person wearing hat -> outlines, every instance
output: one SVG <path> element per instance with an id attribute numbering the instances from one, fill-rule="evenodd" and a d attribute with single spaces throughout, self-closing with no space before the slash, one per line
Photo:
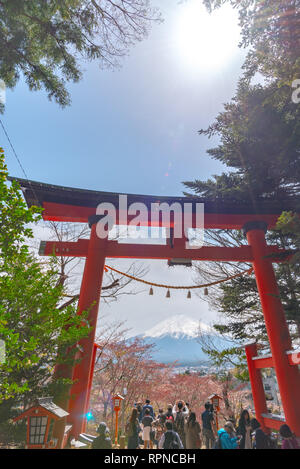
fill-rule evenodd
<path id="1" fill-rule="evenodd" d="M 235 434 L 235 430 L 232 422 L 231 421 L 227 421 L 224 426 L 224 428 L 220 429 L 218 432 L 218 437 L 221 449 L 237 449 L 238 445 L 237 444 L 237 438 Z"/>
<path id="2" fill-rule="evenodd" d="M 100 435 L 93 441 L 92 445 L 92 449 L 112 449 L 112 445 L 110 436 L 109 431 L 105 422 L 101 422 L 98 427 L 97 432 Z"/>

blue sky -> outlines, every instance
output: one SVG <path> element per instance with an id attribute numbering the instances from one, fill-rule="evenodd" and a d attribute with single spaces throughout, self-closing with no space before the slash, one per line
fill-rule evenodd
<path id="1" fill-rule="evenodd" d="M 198 129 L 207 127 L 222 108 L 222 104 L 233 96 L 245 53 L 238 48 L 237 14 L 229 8 L 222 8 L 213 19 L 200 7 L 200 0 L 190 0 L 180 3 L 173 0 L 156 0 L 164 16 L 164 23 L 154 26 L 148 38 L 131 49 L 129 56 L 124 58 L 121 69 L 116 71 L 101 71 L 96 63 L 83 63 L 85 71 L 83 79 L 80 83 L 67 85 L 72 97 L 72 106 L 62 110 L 55 102 L 49 102 L 44 92 L 29 92 L 24 82 L 19 82 L 15 89 L 7 91 L 5 113 L 2 118 L 7 130 L 29 179 L 60 185 L 105 191 L 167 195 L 180 195 L 183 190 L 182 181 L 207 178 L 222 171 L 222 166 L 205 154 L 205 150 L 215 143 L 197 134 Z M 187 311 L 183 311 L 187 306 L 185 301 L 176 299 L 162 303 L 159 296 L 148 299 L 144 311 L 149 317 L 147 328 L 171 314 L 186 314 L 198 319 L 200 309 L 206 322 L 215 316 L 215 312 L 209 312 L 206 304 L 195 297 L 190 303 Z M 129 325 L 137 333 L 146 328 L 139 314 L 140 297 L 128 297 L 110 307 L 109 311 L 116 317 L 129 316 L 126 312 L 130 310 Z M 5 150 L 10 174 L 24 177 L 10 149 L 1 128 L 1 143 Z M 150 269 L 148 277 L 153 280 L 167 279 L 169 272 L 163 262 L 149 263 Z M 172 283 L 190 283 L 192 276 L 179 268 L 170 274 Z M 125 267 L 124 260 L 117 265 Z"/>

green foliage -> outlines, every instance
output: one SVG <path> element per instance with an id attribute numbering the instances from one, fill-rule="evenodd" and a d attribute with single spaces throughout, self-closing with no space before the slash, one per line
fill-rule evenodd
<path id="1" fill-rule="evenodd" d="M 0 261 L 0 272 L 5 271 L 6 263 L 7 260 L 17 254 L 26 256 L 28 252 L 28 247 L 24 244 L 25 238 L 32 238 L 32 231 L 27 225 L 32 222 L 38 221 L 41 212 L 40 208 L 32 207 L 28 209 L 17 184 L 14 180 L 9 188 L 7 185 L 7 169 L 4 162 L 4 153 L 2 148 L 0 148 L 0 250 L 1 254 Z"/>
<path id="2" fill-rule="evenodd" d="M 75 349 L 71 347 L 89 332 L 89 326 L 81 324 L 86 315 L 77 316 L 75 306 L 59 307 L 63 300 L 64 294 L 55 265 L 55 260 L 47 267 L 41 265 L 30 252 L 25 239 L 34 236 L 27 223 L 38 220 L 40 210 L 35 207 L 27 208 L 15 182 L 9 188 L 6 183 L 7 172 L 4 162 L 3 150 L 1 148 L 0 157 L 0 208 L 0 339 L 5 340 L 6 352 L 5 362 L 0 364 L 0 422 L 13 415 L 13 408 L 23 407 L 31 403 L 37 396 L 48 395 L 55 395 L 58 389 L 71 383 L 57 381 L 52 382 L 53 367 L 58 363 L 66 363 L 74 360 Z"/>
<path id="3" fill-rule="evenodd" d="M 283 212 L 279 218 L 277 224 L 276 229 L 280 232 L 286 237 L 292 238 L 295 249 L 294 254 L 289 262 L 294 265 L 299 264 L 300 258 L 300 220 L 298 215 L 294 213 L 290 212 Z"/>
<path id="4" fill-rule="evenodd" d="M 121 0 L 15 0 L 0 0 L 0 76 L 4 81 L 7 87 L 13 88 L 23 74 L 30 89 L 35 90 L 46 89 L 49 99 L 53 98 L 62 106 L 69 105 L 70 97 L 65 85 L 69 81 L 78 82 L 82 76 L 80 60 L 97 60 L 101 67 L 114 67 L 118 66 L 120 58 L 125 55 L 133 44 L 141 40 L 147 35 L 151 22 L 160 19 L 157 11 L 149 6 L 149 0 L 130 0 L 129 2 Z"/>
<path id="5" fill-rule="evenodd" d="M 217 116 L 215 122 L 207 129 L 199 132 L 209 137 L 217 135 L 220 139 L 220 144 L 216 147 L 208 150 L 208 154 L 235 171 L 228 174 L 223 174 L 207 181 L 184 182 L 186 186 L 201 196 L 207 198 L 248 202 L 256 204 L 265 199 L 276 200 L 288 199 L 299 193 L 300 185 L 300 107 L 291 101 L 290 91 L 287 87 L 278 89 L 276 85 L 265 87 L 240 84 L 237 91 L 236 95 L 231 102 L 224 105 L 224 111 Z"/>
<path id="6" fill-rule="evenodd" d="M 6 345 L 6 362 L 0 366 L 1 383 L 0 394 L 0 402 L 14 397 L 19 393 L 25 398 L 31 400 L 33 396 L 45 393 L 45 386 L 48 382 L 56 362 L 64 362 L 67 349 L 87 333 L 86 328 L 80 326 L 82 318 L 77 316 L 75 308 L 71 306 L 60 311 L 57 307 L 62 298 L 62 288 L 56 286 L 58 276 L 54 270 L 43 271 L 39 263 L 28 255 L 26 259 L 26 264 L 15 259 L 14 263 L 7 268 L 0 281 L 0 296 L 1 300 L 0 315 L 1 320 L 0 331 L 0 336 Z"/>
<path id="7" fill-rule="evenodd" d="M 234 376 L 238 379 L 242 381 L 249 381 L 249 375 L 246 363 L 246 358 L 244 349 L 240 347 L 229 347 L 220 351 L 212 345 L 210 346 L 201 346 L 203 352 L 206 353 L 210 360 L 219 370 L 216 376 L 218 380 L 223 381 L 227 380 L 229 374 L 224 365 L 229 366 Z M 213 325 L 217 332 L 223 333 L 222 332 L 219 325 Z M 228 337 L 228 333 L 226 332 L 226 333 Z"/>

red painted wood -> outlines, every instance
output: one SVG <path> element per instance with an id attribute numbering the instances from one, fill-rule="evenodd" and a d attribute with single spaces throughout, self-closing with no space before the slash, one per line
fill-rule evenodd
<path id="1" fill-rule="evenodd" d="M 274 227 L 279 215 L 267 214 L 262 215 L 248 214 L 236 214 L 204 213 L 204 228 L 209 229 L 241 229 L 248 221 L 264 221 L 268 224 L 269 228 Z M 44 208 L 43 215 L 44 220 L 52 221 L 71 222 L 76 222 L 87 223 L 90 216 L 96 214 L 96 208 L 61 204 L 49 202 L 44 202 L 43 207 Z M 158 223 L 151 221 L 146 213 L 144 219 L 140 224 L 144 226 L 174 226 L 174 223 L 166 224 L 161 221 Z M 125 214 L 118 211 L 116 206 L 116 224 L 119 224 L 119 218 L 121 218 L 121 224 L 123 224 L 124 216 Z M 134 216 L 128 216 L 128 223 L 135 218 L 135 214 Z M 196 227 L 195 215 L 193 215 L 193 227 Z"/>
<path id="2" fill-rule="evenodd" d="M 271 417 L 263 417 L 264 426 L 267 428 L 277 430 L 279 431 L 280 427 L 286 422 L 279 420 L 277 420 Z"/>
<path id="3" fill-rule="evenodd" d="M 287 423 L 295 434 L 300 437 L 300 403 L 299 399 L 300 391 L 300 374 L 298 368 L 289 364 L 288 355 L 285 353 L 291 349 L 291 340 L 282 304 L 271 260 L 266 258 L 267 246 L 263 229 L 254 229 L 247 232 L 248 243 L 252 248 L 254 259 L 253 265 L 255 273 L 257 285 L 263 312 L 276 374 L 284 411 Z"/>
<path id="4" fill-rule="evenodd" d="M 263 357 L 258 359 L 253 360 L 255 368 L 258 369 L 269 368 L 273 368 L 273 366 L 274 366 L 272 357 L 264 358 Z"/>
<path id="5" fill-rule="evenodd" d="M 82 207 L 48 202 L 44 202 L 43 205 L 44 210 L 42 215 L 43 215 L 44 220 L 52 221 L 75 222 L 87 223 L 89 216 L 96 214 L 95 208 L 89 207 Z"/>
<path id="6" fill-rule="evenodd" d="M 257 358 L 254 360 L 255 366 L 257 369 L 270 368 L 274 367 L 273 358 L 271 357 L 260 357 L 262 358 Z M 300 351 L 295 351 L 297 352 L 287 352 L 288 361 L 290 365 L 295 366 L 296 366 L 300 365 Z"/>
<path id="7" fill-rule="evenodd" d="M 158 259 L 184 258 L 186 259 L 212 261 L 225 261 L 248 262 L 253 261 L 252 250 L 250 246 L 230 247 L 208 246 L 204 246 L 198 249 L 187 249 L 183 246 L 176 246 L 176 241 L 173 249 L 168 245 L 148 245 L 120 243 L 113 241 L 108 241 L 106 253 L 108 258 L 125 258 Z M 53 255 L 69 257 L 87 257 L 89 241 L 88 239 L 81 239 L 76 242 L 58 242 L 47 241 L 40 253 L 42 255 L 49 256 Z M 276 246 L 267 246 L 267 255 L 284 253 L 284 250 L 280 249 Z M 276 262 L 275 258 L 272 262 Z"/>
<path id="8" fill-rule="evenodd" d="M 88 253 L 89 239 L 80 239 L 76 242 L 66 242 L 52 241 L 48 241 L 44 244 L 43 242 L 41 243 L 39 255 L 50 256 L 56 255 L 54 256 L 75 257 L 87 257 Z"/>
<path id="9" fill-rule="evenodd" d="M 91 364 L 88 382 L 88 388 L 86 402 L 85 413 L 86 415 L 89 410 L 89 407 L 91 391 L 92 387 L 94 371 L 95 367 L 95 363 L 97 350 L 99 347 L 94 343 L 92 355 Z M 84 422 L 84 427 L 83 432 L 87 431 L 86 430 L 86 419 Z"/>
<path id="10" fill-rule="evenodd" d="M 256 360 L 252 359 L 257 356 L 257 344 L 250 344 L 245 347 L 246 355 L 251 386 L 254 405 L 256 418 L 260 423 L 263 430 L 266 430 L 262 414 L 268 412 L 263 382 L 260 370 L 255 365 Z"/>
<path id="11" fill-rule="evenodd" d="M 82 339 L 79 343 L 79 349 L 83 350 L 77 354 L 81 359 L 80 363 L 74 367 L 73 378 L 74 383 L 71 389 L 71 398 L 69 402 L 69 416 L 68 420 L 73 425 L 71 434 L 77 438 L 84 430 L 86 417 L 85 412 L 88 395 L 88 386 L 92 365 L 92 361 L 98 312 L 105 261 L 107 240 L 98 238 L 96 232 L 96 225 L 93 225 L 90 238 L 89 247 L 82 280 L 80 295 L 78 306 L 78 314 L 80 315 L 84 311 L 89 311 L 88 320 L 92 328 L 92 330 L 87 338 Z"/>
<path id="12" fill-rule="evenodd" d="M 28 417 L 38 417 L 45 416 L 53 418 L 54 420 L 58 420 L 61 418 L 46 409 L 39 406 L 33 406 L 25 411 L 21 414 L 13 419 L 14 422 L 21 420 Z M 38 409 L 38 413 L 34 412 Z"/>

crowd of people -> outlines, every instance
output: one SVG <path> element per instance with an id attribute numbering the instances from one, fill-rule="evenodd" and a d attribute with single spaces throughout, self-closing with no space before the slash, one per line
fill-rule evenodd
<path id="1" fill-rule="evenodd" d="M 251 418 L 248 410 L 242 410 L 237 427 L 234 421 L 228 420 L 221 429 L 217 430 L 215 410 L 210 402 L 205 403 L 205 408 L 201 415 L 201 426 L 197 419 L 196 414 L 191 408 L 189 404 L 181 400 L 177 401 L 174 405 L 168 404 L 166 411 L 159 409 L 157 416 L 148 398 L 144 404 L 136 402 L 132 410 L 130 418 L 126 426 L 126 430 L 128 443 L 126 448 L 131 449 L 195 449 L 272 449 L 278 447 L 277 440 L 263 430 L 257 419 Z M 292 432 L 288 425 L 284 424 L 280 427 L 281 449 L 300 449 L 300 441 Z M 93 447 L 107 449 L 111 446 L 108 430 L 105 431 L 106 424 L 102 422 L 99 426 L 99 438 L 94 441 Z"/>

